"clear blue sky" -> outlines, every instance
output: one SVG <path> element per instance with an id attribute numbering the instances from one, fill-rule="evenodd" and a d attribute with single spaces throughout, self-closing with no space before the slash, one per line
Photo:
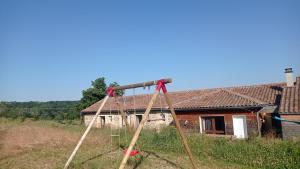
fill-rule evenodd
<path id="1" fill-rule="evenodd" d="M 123 84 L 157 79 L 163 77 L 171 77 L 175 80 L 170 90 L 205 88 L 255 84 L 284 81 L 284 68 L 293 67 L 295 76 L 300 74 L 300 0 L 265 1 L 261 0 L 238 1 L 176 1 L 172 0 L 142 1 L 110 1 L 43 0 L 0 0 L 0 101 L 22 101 L 75 100 L 80 99 L 82 90 L 90 86 L 90 82 L 98 77 L 105 76 L 108 82 L 114 81 Z"/>

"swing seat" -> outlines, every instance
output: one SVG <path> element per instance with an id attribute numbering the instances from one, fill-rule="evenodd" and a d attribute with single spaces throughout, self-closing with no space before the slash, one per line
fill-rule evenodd
<path id="1" fill-rule="evenodd" d="M 132 150 L 130 153 L 131 158 L 132 157 L 140 153 L 139 152 L 138 150 Z M 124 152 L 124 156 L 127 152 L 127 149 L 124 149 L 123 154 Z"/>

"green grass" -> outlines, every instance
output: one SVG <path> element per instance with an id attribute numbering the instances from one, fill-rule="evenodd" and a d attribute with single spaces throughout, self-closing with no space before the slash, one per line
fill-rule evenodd
<path id="1" fill-rule="evenodd" d="M 232 163 L 241 165 L 245 167 L 262 168 L 300 168 L 300 142 L 285 141 L 278 139 L 267 140 L 263 138 L 251 138 L 248 140 L 234 140 L 226 138 L 218 138 L 203 136 L 196 134 L 191 134 L 188 138 L 190 147 L 195 157 L 199 160 L 203 161 L 212 159 L 216 160 L 225 161 Z M 166 127 L 160 134 L 148 131 L 141 134 L 138 143 L 139 148 L 146 151 L 149 150 L 165 153 L 170 153 L 181 154 L 185 153 L 184 148 L 177 136 L 176 129 L 172 127 Z M 123 142 L 124 146 L 127 143 Z"/>
<path id="2" fill-rule="evenodd" d="M 11 169 L 24 168 L 32 169 L 39 168 L 62 168 L 77 142 L 84 131 L 86 127 L 79 125 L 72 125 L 62 124 L 51 121 L 35 121 L 27 120 L 23 121 L 14 120 L 0 119 L 0 168 L 13 168 Z M 272 140 L 268 140 L 257 138 L 252 138 L 248 140 L 233 140 L 226 138 L 218 138 L 203 136 L 196 134 L 190 134 L 188 137 L 189 144 L 198 165 L 204 168 L 300 168 L 300 143 L 285 141 L 278 139 Z M 137 147 L 142 153 L 135 158 L 131 158 L 127 164 L 127 168 L 139 168 L 143 169 L 156 168 L 191 168 L 189 160 L 180 141 L 177 136 L 176 130 L 172 127 L 167 127 L 159 133 L 149 131 L 142 131 L 138 143 Z M 110 133 L 110 129 L 92 129 L 90 133 L 73 160 L 70 167 L 75 169 L 84 168 L 88 169 L 105 168 L 117 168 L 122 158 L 123 152 L 118 146 L 127 147 L 130 141 L 131 137 L 130 133 L 125 134 L 124 130 L 121 130 L 120 145 L 117 138 L 113 139 L 113 143 L 111 147 Z M 117 130 L 112 132 L 118 133 Z"/>

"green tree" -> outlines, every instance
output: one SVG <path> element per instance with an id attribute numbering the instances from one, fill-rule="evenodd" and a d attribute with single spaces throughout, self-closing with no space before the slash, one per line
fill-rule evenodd
<path id="1" fill-rule="evenodd" d="M 115 91 L 115 94 L 118 96 L 123 96 L 124 95 L 124 91 L 122 90 L 119 90 Z M 111 82 L 109 86 L 111 87 L 115 87 L 120 86 L 117 82 L 113 82 L 112 84 Z"/>
<path id="2" fill-rule="evenodd" d="M 87 89 L 82 91 L 82 97 L 78 106 L 78 110 L 80 111 L 100 100 L 105 97 L 106 93 L 106 90 L 107 86 L 105 82 L 105 78 L 104 77 L 98 78 L 97 79 L 91 82 L 93 86 Z"/>
<path id="3" fill-rule="evenodd" d="M 97 78 L 97 79 L 91 82 L 92 83 L 92 87 L 82 91 L 82 97 L 78 106 L 77 108 L 79 112 L 80 111 L 84 109 L 102 99 L 106 96 L 107 85 L 104 77 L 100 77 L 102 78 Z M 110 83 L 109 86 L 119 86 L 118 83 L 114 82 L 112 83 Z M 124 93 L 124 92 L 120 90 L 121 91 L 116 91 L 116 94 L 119 95 L 123 95 Z"/>

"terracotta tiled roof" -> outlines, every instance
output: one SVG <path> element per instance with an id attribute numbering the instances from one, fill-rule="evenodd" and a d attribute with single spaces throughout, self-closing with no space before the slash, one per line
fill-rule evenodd
<path id="1" fill-rule="evenodd" d="M 215 109 L 239 107 L 260 107 L 266 105 L 277 105 L 278 95 L 282 94 L 282 89 L 286 83 L 272 83 L 274 84 L 255 85 L 249 86 L 245 86 L 222 88 L 209 89 L 195 90 L 185 91 L 171 92 L 169 93 L 171 97 L 173 102 L 174 108 L 178 110 L 201 109 Z M 123 104 L 124 109 L 131 110 L 144 110 L 147 106 L 150 100 L 151 95 L 137 95 L 135 96 L 127 96 L 116 98 L 117 101 Z M 103 109 L 103 111 L 111 111 L 119 110 L 115 102 L 115 98 L 109 98 L 106 104 Z M 154 109 L 168 108 L 165 102 L 162 93 L 157 99 L 153 106 Z M 81 111 L 84 113 L 91 112 L 96 112 L 100 105 L 102 101 L 100 101 Z"/>
<path id="2" fill-rule="evenodd" d="M 300 77 L 297 77 L 296 80 L 295 85 L 291 87 L 284 87 L 281 99 L 281 102 L 279 110 L 280 113 L 291 113 L 296 114 L 294 113 L 300 114 Z"/>

